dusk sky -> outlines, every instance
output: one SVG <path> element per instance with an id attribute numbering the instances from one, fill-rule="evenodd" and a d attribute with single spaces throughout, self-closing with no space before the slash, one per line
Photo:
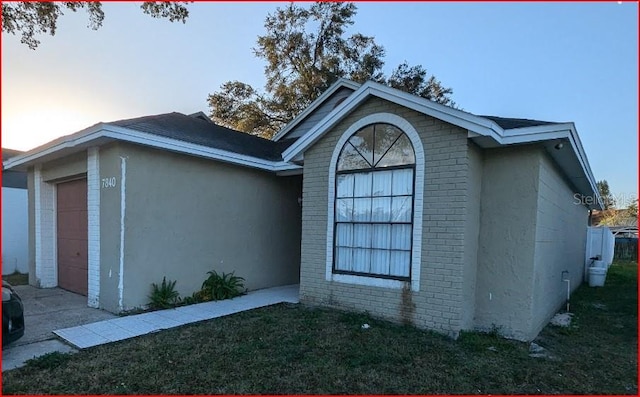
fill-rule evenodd
<path id="1" fill-rule="evenodd" d="M 575 123 L 596 179 L 608 181 L 612 191 L 624 201 L 637 196 L 638 132 L 638 4 L 634 2 L 611 3 L 399 3 L 360 3 L 352 31 L 373 36 L 386 50 L 386 72 L 405 60 L 412 64 L 421 64 L 453 91 L 453 99 L 462 109 L 471 113 Z M 97 31 L 86 28 L 88 18 L 84 11 L 70 12 L 59 19 L 59 28 L 55 36 L 40 36 L 41 44 L 35 52 L 22 44 L 18 36 L 2 33 L 2 147 L 26 150 L 99 122 L 176 111 L 186 113 L 201 111 L 208 113 L 207 96 L 229 80 L 240 80 L 262 89 L 264 62 L 252 56 L 257 36 L 265 32 L 263 25 L 266 15 L 285 3 L 196 3 L 189 5 L 190 16 L 186 24 L 154 19 L 144 14 L 136 4 L 104 3 L 105 25 Z"/>

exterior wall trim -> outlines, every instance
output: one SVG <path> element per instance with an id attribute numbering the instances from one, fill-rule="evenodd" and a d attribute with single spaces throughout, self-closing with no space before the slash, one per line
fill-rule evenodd
<path id="1" fill-rule="evenodd" d="M 100 179 L 99 156 L 99 147 L 93 147 L 88 149 L 87 162 L 87 184 L 88 188 L 87 195 L 88 206 L 87 210 L 88 214 L 88 292 L 87 303 L 89 307 L 99 308 L 100 284 Z"/>
<path id="2" fill-rule="evenodd" d="M 425 157 L 422 142 L 418 133 L 411 123 L 399 116 L 389 113 L 376 113 L 364 117 L 354 123 L 343 133 L 334 148 L 329 166 L 328 188 L 326 267 L 325 279 L 329 281 L 397 289 L 404 288 L 405 282 L 372 277 L 337 274 L 333 274 L 334 214 L 336 164 L 342 148 L 349 138 L 356 132 L 367 125 L 375 123 L 386 123 L 396 126 L 405 133 L 413 145 L 416 159 L 415 170 L 415 180 L 412 249 L 411 278 L 411 291 L 420 291 L 420 279 L 422 248 L 422 235 L 425 171 Z"/>

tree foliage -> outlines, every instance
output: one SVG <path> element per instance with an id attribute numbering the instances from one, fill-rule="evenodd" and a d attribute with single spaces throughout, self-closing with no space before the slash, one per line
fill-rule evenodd
<path id="1" fill-rule="evenodd" d="M 598 190 L 602 200 L 602 204 L 605 211 L 615 206 L 615 201 L 612 194 L 611 194 L 609 186 L 606 180 L 597 181 L 596 185 L 597 185 Z"/>
<path id="2" fill-rule="evenodd" d="M 448 105 L 454 105 L 450 98 L 452 90 L 443 86 L 434 76 L 428 76 L 422 65 L 410 66 L 405 61 L 395 69 L 387 79 L 383 72 L 385 51 L 372 37 L 357 33 L 347 36 L 346 31 L 353 24 L 357 9 L 353 3 L 331 2 L 318 2 L 306 7 L 292 3 L 268 15 L 265 21 L 266 34 L 258 37 L 257 47 L 253 49 L 255 55 L 266 61 L 265 72 L 266 84 L 263 92 L 259 92 L 250 85 L 239 81 L 230 81 L 223 84 L 218 92 L 208 95 L 212 118 L 216 123 L 235 129 L 269 138 L 304 109 L 338 79 L 343 77 L 361 83 L 372 80 Z"/>
<path id="3" fill-rule="evenodd" d="M 32 49 L 36 49 L 41 42 L 35 37 L 40 34 L 49 34 L 54 37 L 58 24 L 58 18 L 63 15 L 65 11 L 75 12 L 81 9 L 85 9 L 89 16 L 88 27 L 95 30 L 101 27 L 105 17 L 102 7 L 102 3 L 97 1 L 54 2 L 21 1 L 19 2 L 2 2 L 2 31 L 16 35 L 21 34 L 21 42 Z M 178 21 L 185 22 L 189 14 L 185 1 L 179 2 L 169 2 L 147 1 L 140 6 L 144 13 L 156 18 L 168 18 L 171 22 Z"/>

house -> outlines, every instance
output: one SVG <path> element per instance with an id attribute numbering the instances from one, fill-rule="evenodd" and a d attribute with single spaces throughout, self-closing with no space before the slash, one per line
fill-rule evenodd
<path id="1" fill-rule="evenodd" d="M 302 302 L 356 310 L 456 336 L 463 330 L 497 328 L 504 336 L 524 340 L 532 339 L 566 300 L 567 277 L 574 289 L 582 282 L 589 209 L 600 209 L 595 182 L 574 124 L 473 115 L 372 82 L 360 85 L 340 79 L 270 141 L 215 126 L 203 114 L 185 115 L 176 113 L 98 124 L 35 149 L 4 164 L 7 168 L 27 170 L 33 194 L 31 232 L 31 284 L 47 287 L 64 284 L 86 262 L 86 270 L 74 284 L 87 283 L 88 305 L 119 311 L 145 304 L 149 284 L 164 277 L 177 280 L 181 294 L 197 290 L 206 270 L 233 271 L 247 279 L 249 289 L 299 282 Z M 69 211 L 88 222 L 59 220 Z M 86 261 L 78 250 L 80 237 L 87 247 Z M 75 203 L 61 205 L 62 197 Z"/>
<path id="2" fill-rule="evenodd" d="M 3 169 L 2 174 L 2 275 L 18 272 L 23 274 L 28 272 L 28 245 L 27 172 L 8 170 Z M 2 148 L 2 157 L 3 161 L 23 153 L 20 151 L 4 148 Z"/>

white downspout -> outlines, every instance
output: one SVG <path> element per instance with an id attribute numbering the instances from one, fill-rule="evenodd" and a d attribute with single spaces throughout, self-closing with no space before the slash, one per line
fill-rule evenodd
<path id="1" fill-rule="evenodd" d="M 125 221 L 126 199 L 126 163 L 127 157 L 121 157 L 121 185 L 120 183 L 121 191 L 121 203 L 120 226 L 120 244 L 119 267 L 118 295 L 119 299 L 118 304 L 120 310 L 123 310 L 123 287 L 124 257 L 125 235 Z"/>

